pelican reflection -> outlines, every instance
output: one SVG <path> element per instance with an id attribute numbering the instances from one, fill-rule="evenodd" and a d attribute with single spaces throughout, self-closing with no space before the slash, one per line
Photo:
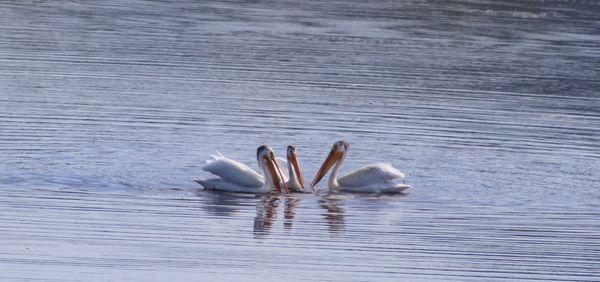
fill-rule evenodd
<path id="1" fill-rule="evenodd" d="M 296 216 L 296 210 L 300 207 L 301 201 L 301 197 L 297 197 L 293 195 L 260 195 L 256 204 L 256 214 L 254 218 L 254 234 L 261 235 L 269 234 L 277 220 L 278 207 L 283 206 L 283 225 L 284 229 L 289 230 L 292 228 L 294 220 Z"/>
<path id="2" fill-rule="evenodd" d="M 280 204 L 281 200 L 279 195 L 264 195 L 259 197 L 256 206 L 256 214 L 254 218 L 254 226 L 253 230 L 255 234 L 268 234 L 272 227 L 274 223 L 277 216 L 277 209 Z"/>
<path id="3" fill-rule="evenodd" d="M 202 208 L 210 214 L 217 216 L 222 216 L 231 217 L 240 212 L 240 211 L 244 206 L 248 206 L 248 202 L 255 198 L 254 194 L 229 193 L 223 192 L 219 192 L 207 190 L 200 190 L 197 195 L 202 195 L 202 201 L 203 203 Z"/>
<path id="4" fill-rule="evenodd" d="M 339 232 L 344 231 L 345 227 L 345 211 L 343 207 L 344 205 L 344 198 L 338 195 L 334 195 L 330 194 L 324 196 L 319 199 L 319 206 L 325 210 L 325 213 L 322 214 L 324 218 L 330 232 L 335 233 Z"/>
<path id="5" fill-rule="evenodd" d="M 344 206 L 350 201 L 354 203 L 353 195 L 345 194 L 327 194 L 323 195 L 307 194 L 270 194 L 264 195 L 203 191 L 197 194 L 202 195 L 204 204 L 202 206 L 204 210 L 211 214 L 223 217 L 245 217 L 249 210 L 254 209 L 253 226 L 252 230 L 256 237 L 260 238 L 270 234 L 279 223 L 283 230 L 290 231 L 295 227 L 295 222 L 299 217 L 299 209 L 305 208 L 303 214 L 307 223 L 316 222 L 310 220 L 312 215 L 320 216 L 330 233 L 339 233 L 345 230 L 346 211 Z M 358 202 L 372 206 L 374 201 L 378 202 L 382 199 L 377 198 L 373 199 L 363 199 Z M 281 223 L 276 222 L 280 216 Z M 277 215 L 282 211 L 282 216 Z M 322 212 L 311 213 L 320 210 Z"/>
<path id="6" fill-rule="evenodd" d="M 293 223 L 293 221 L 296 215 L 296 211 L 299 206 L 300 206 L 301 198 L 290 197 L 286 197 L 285 199 L 284 212 L 284 220 L 283 225 L 286 230 L 288 230 L 292 229 Z"/>

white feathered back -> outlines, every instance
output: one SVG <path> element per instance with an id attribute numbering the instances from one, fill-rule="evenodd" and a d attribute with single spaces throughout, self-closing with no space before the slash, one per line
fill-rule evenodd
<path id="1" fill-rule="evenodd" d="M 244 164 L 228 158 L 218 153 L 218 155 L 212 155 L 213 160 L 208 160 L 202 168 L 202 170 L 206 171 L 215 175 L 226 181 L 243 186 L 262 186 L 264 183 L 264 177 Z"/>
<path id="2" fill-rule="evenodd" d="M 376 183 L 383 183 L 392 181 L 392 180 L 405 177 L 404 173 L 395 168 L 391 164 L 385 163 L 374 163 L 353 171 L 346 175 L 338 179 L 338 183 L 342 186 L 346 186 L 350 187 L 355 186 L 363 186 L 370 185 Z"/>

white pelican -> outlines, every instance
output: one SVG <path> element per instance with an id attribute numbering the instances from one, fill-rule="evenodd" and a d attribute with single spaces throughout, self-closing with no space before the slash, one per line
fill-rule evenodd
<path id="1" fill-rule="evenodd" d="M 343 163 L 347 155 L 349 147 L 349 143 L 345 141 L 337 141 L 333 146 L 329 154 L 320 168 L 310 186 L 313 188 L 334 165 L 333 169 L 329 177 L 328 184 L 330 191 L 343 191 L 373 193 L 387 193 L 400 192 L 411 187 L 409 185 L 398 183 L 394 181 L 404 177 L 404 174 L 395 168 L 390 164 L 381 163 L 371 164 L 351 172 L 344 176 L 337 178 L 339 169 Z"/>
<path id="2" fill-rule="evenodd" d="M 203 170 L 212 173 L 220 178 L 201 180 L 194 180 L 208 190 L 216 190 L 233 192 L 254 193 L 272 193 L 274 186 L 280 193 L 282 189 L 282 183 L 287 193 L 288 189 L 283 180 L 283 175 L 274 155 L 273 150 L 264 144 L 257 149 L 257 159 L 260 170 L 261 169 L 262 175 L 258 173 L 241 163 L 225 157 L 221 155 L 213 156 L 213 160 L 209 160 L 202 168 Z"/>
<path id="3" fill-rule="evenodd" d="M 295 147 L 291 145 L 287 147 L 286 158 L 287 156 L 287 167 L 289 174 L 289 178 L 286 183 L 289 190 L 295 192 L 300 192 L 304 193 L 308 192 L 304 185 L 304 181 L 295 151 Z"/>

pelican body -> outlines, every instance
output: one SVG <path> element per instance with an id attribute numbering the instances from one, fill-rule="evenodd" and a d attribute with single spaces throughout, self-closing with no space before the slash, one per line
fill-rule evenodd
<path id="1" fill-rule="evenodd" d="M 404 174 L 390 164 L 382 163 L 371 164 L 358 169 L 338 178 L 338 173 L 347 156 L 349 148 L 349 143 L 345 141 L 337 141 L 333 146 L 330 152 L 310 185 L 312 189 L 333 166 L 328 182 L 329 191 L 342 191 L 372 193 L 399 193 L 411 187 L 402 183 L 397 183 L 398 180 L 404 178 Z"/>
<path id="2" fill-rule="evenodd" d="M 262 174 L 258 173 L 247 166 L 241 163 L 223 156 L 220 154 L 215 156 L 202 167 L 203 170 L 218 176 L 218 178 L 199 180 L 193 180 L 201 185 L 207 190 L 214 190 L 234 192 L 263 194 L 266 193 L 273 193 L 275 189 L 280 193 L 283 187 L 288 191 L 287 187 L 283 180 L 283 175 L 274 155 L 273 150 L 264 144 L 257 149 L 257 159 L 258 165 Z"/>

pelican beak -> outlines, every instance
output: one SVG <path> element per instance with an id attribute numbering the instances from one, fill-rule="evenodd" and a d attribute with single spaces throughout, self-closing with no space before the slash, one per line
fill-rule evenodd
<path id="1" fill-rule="evenodd" d="M 289 193 L 289 191 L 286 183 L 284 179 L 284 175 L 279 165 L 274 156 L 273 157 L 273 162 L 277 170 L 279 178 L 281 179 L 282 186 L 283 186 L 286 193 Z"/>
<path id="2" fill-rule="evenodd" d="M 324 176 L 332 167 L 342 156 L 343 153 L 333 148 L 330 152 L 329 154 L 318 171 L 310 186 L 314 191 L 314 187 Z"/>
<path id="3" fill-rule="evenodd" d="M 282 192 L 282 185 L 287 193 L 288 189 L 286 184 L 284 183 L 283 179 L 283 174 L 279 166 L 275 160 L 273 156 L 265 156 L 264 158 L 266 162 L 266 166 L 269 173 L 269 175 L 273 184 L 277 190 L 278 192 Z"/>
<path id="4" fill-rule="evenodd" d="M 288 162 L 290 162 L 291 163 L 295 173 L 297 175 L 299 183 L 302 188 L 305 188 L 303 175 L 302 175 L 301 171 L 296 155 L 294 151 L 293 151 L 288 154 Z"/>

